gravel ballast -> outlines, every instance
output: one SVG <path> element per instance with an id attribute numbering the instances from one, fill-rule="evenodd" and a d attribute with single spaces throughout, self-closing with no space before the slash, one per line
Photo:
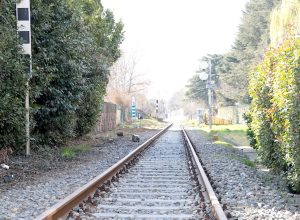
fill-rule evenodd
<path id="1" fill-rule="evenodd" d="M 91 220 L 98 219 L 121 219 L 134 220 L 132 219 L 145 220 L 180 219 L 185 220 L 190 219 L 194 220 L 199 219 L 211 219 L 211 210 L 209 206 L 205 207 L 199 196 L 199 188 L 189 169 L 188 159 L 185 150 L 183 137 L 180 130 L 172 131 L 171 129 L 164 134 L 150 147 L 143 152 L 135 164 L 122 174 L 119 179 L 100 191 L 98 196 L 92 199 L 92 205 L 86 203 L 84 206 L 85 213 L 81 213 L 81 209 L 77 209 L 76 213 L 73 211 L 73 217 L 68 220 L 75 219 L 75 216 L 80 216 L 81 219 Z M 201 202 L 203 204 L 202 209 L 199 208 Z"/>
<path id="2" fill-rule="evenodd" d="M 105 170 L 132 151 L 139 145 L 158 132 L 157 130 L 139 133 L 140 142 L 132 142 L 130 137 L 121 137 L 114 140 L 113 142 L 95 146 L 92 149 L 87 155 L 84 155 L 84 159 L 80 159 L 79 162 L 72 167 L 67 167 L 64 169 L 50 171 L 32 181 L 21 184 L 17 184 L 11 188 L 2 191 L 0 198 L 1 202 L 0 211 L 0 219 L 22 219 L 27 220 L 32 219 L 37 216 L 57 202 L 67 196 L 78 188 L 82 186 Z"/>
<path id="3" fill-rule="evenodd" d="M 199 131 L 190 129 L 188 133 L 211 179 L 216 192 L 222 204 L 226 209 L 229 219 L 267 219 L 300 220 L 300 195 L 289 194 L 287 189 L 282 187 L 281 181 L 271 174 L 261 169 L 247 166 L 242 162 L 245 161 L 244 155 L 232 148 L 215 145 L 211 143 L 203 137 Z"/>

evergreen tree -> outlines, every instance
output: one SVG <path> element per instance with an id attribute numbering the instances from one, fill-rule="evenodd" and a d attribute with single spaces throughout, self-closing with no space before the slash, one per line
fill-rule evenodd
<path id="1" fill-rule="evenodd" d="M 17 26 L 15 16 L 15 1 L 9 0 L 2 0 L 0 3 L 0 73 L 0 148 L 5 147 L 14 147 L 19 149 L 25 142 L 25 117 L 24 100 L 26 77 L 24 67 L 22 60 L 21 48 L 19 44 L 19 40 L 16 33 Z"/>
<path id="2" fill-rule="evenodd" d="M 85 88 L 79 107 L 76 112 L 78 119 L 76 129 L 77 134 L 81 135 L 89 132 L 96 122 L 98 117 L 108 81 L 109 69 L 112 65 L 119 58 L 121 53 L 119 47 L 119 46 L 123 40 L 123 25 L 120 21 L 116 23 L 113 14 L 108 10 L 104 10 L 103 7 L 99 1 L 93 0 L 86 1 L 70 0 L 69 2 L 79 13 L 85 25 L 91 36 L 93 42 L 93 46 L 91 49 L 88 63 L 90 64 L 87 72 L 84 76 L 85 80 Z"/>
<path id="3" fill-rule="evenodd" d="M 247 77 L 249 71 L 261 60 L 264 52 L 270 42 L 269 34 L 270 18 L 270 14 L 273 8 L 278 4 L 279 0 L 252 0 L 247 3 L 245 11 L 243 15 L 237 36 L 231 51 L 224 55 L 224 58 L 222 64 L 222 68 L 220 68 L 220 80 L 226 90 L 220 89 L 221 93 L 226 97 L 242 102 L 249 103 L 248 92 L 247 93 L 248 81 Z"/>
<path id="4" fill-rule="evenodd" d="M 74 16 L 74 11 L 72 11 L 65 1 L 56 0 L 51 2 L 40 0 L 33 0 L 31 3 L 33 8 L 32 12 L 33 76 L 31 83 L 33 89 L 32 96 L 33 115 L 35 123 L 33 133 L 39 142 L 44 144 L 51 145 L 65 141 L 69 138 L 75 136 L 74 131 L 77 119 L 76 114 L 76 110 L 79 106 L 84 89 L 84 80 L 83 75 L 86 71 L 85 62 L 88 46 L 89 37 L 80 20 Z"/>
<path id="5" fill-rule="evenodd" d="M 32 78 L 30 79 L 31 123 L 32 134 L 36 144 L 53 146 L 64 142 L 73 137 L 89 132 L 96 122 L 98 117 L 108 81 L 109 67 L 121 56 L 119 47 L 123 39 L 123 26 L 121 22 L 116 22 L 112 12 L 103 9 L 100 1 L 94 0 L 80 0 L 76 1 L 68 0 L 59 1 L 37 0 L 31 0 L 32 44 Z M 24 133 L 24 94 L 26 81 L 25 72 L 17 31 L 15 15 L 16 2 L 12 0 L 0 0 L 0 76 L 1 80 L 0 91 L 0 146 L 11 146 L 18 148 L 25 142 Z"/>

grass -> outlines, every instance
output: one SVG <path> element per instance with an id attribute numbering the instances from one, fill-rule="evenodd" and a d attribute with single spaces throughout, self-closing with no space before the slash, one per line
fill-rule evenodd
<path id="1" fill-rule="evenodd" d="M 256 162 L 251 161 L 251 160 L 243 158 L 242 157 L 239 161 L 246 165 L 246 166 L 254 168 L 256 166 L 255 163 Z"/>
<path id="2" fill-rule="evenodd" d="M 249 142 L 247 138 L 246 132 L 247 132 L 247 125 L 235 124 L 233 125 L 213 125 L 211 130 L 208 125 L 197 126 L 195 126 L 200 128 L 200 133 L 206 137 L 207 138 L 212 140 L 214 144 L 221 146 L 230 148 L 234 145 L 239 146 L 249 146 Z M 237 156 L 231 156 L 233 160 L 234 159 L 239 161 L 245 165 L 252 168 L 256 167 L 256 163 L 255 162 L 243 157 Z M 192 121 L 188 122 L 186 124 L 193 125 Z"/>
<path id="3" fill-rule="evenodd" d="M 221 141 L 229 143 L 234 145 L 241 146 L 249 146 L 249 142 L 246 135 L 247 127 L 246 125 L 242 125 L 239 124 L 235 125 L 213 125 L 212 130 L 209 129 L 209 126 L 203 126 L 199 129 L 206 133 L 207 133 L 210 138 L 218 139 Z"/>
<path id="4" fill-rule="evenodd" d="M 200 123 L 196 120 L 186 120 L 188 121 L 184 121 L 183 124 L 184 126 L 193 127 L 197 127 L 199 124 Z"/>
<path id="5" fill-rule="evenodd" d="M 223 141 L 214 141 L 213 143 L 217 145 L 219 145 L 225 147 L 232 147 L 233 145 L 227 142 Z"/>
<path id="6" fill-rule="evenodd" d="M 238 160 L 239 161 L 245 165 L 249 167 L 253 167 L 252 168 L 256 167 L 256 166 L 255 162 L 252 161 L 246 158 L 245 158 L 238 156 L 232 156 L 232 159 Z"/>
<path id="7" fill-rule="evenodd" d="M 63 158 L 70 159 L 75 158 L 76 155 L 88 152 L 91 150 L 91 146 L 87 144 L 81 144 L 77 145 L 73 147 L 63 147 L 60 152 L 60 153 Z"/>
<path id="8" fill-rule="evenodd" d="M 134 122 L 130 124 L 128 123 L 123 124 L 124 128 L 134 129 L 132 128 L 141 127 L 147 129 L 160 129 L 166 126 L 167 124 L 164 122 L 158 120 L 154 118 L 150 117 L 151 118 L 140 119 L 142 120 L 137 120 Z"/>

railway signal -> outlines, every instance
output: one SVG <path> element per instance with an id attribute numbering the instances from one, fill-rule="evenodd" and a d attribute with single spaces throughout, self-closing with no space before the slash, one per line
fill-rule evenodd
<path id="1" fill-rule="evenodd" d="M 215 83 L 216 82 L 212 80 L 212 69 L 211 58 L 210 60 L 209 58 L 208 63 L 204 62 L 200 63 L 201 64 L 200 71 L 197 71 L 198 74 L 199 72 L 199 77 L 202 81 L 206 81 L 206 88 L 208 91 L 208 95 L 209 113 L 209 128 L 212 129 L 213 117 L 213 98 L 214 88 L 216 87 Z"/>
<path id="2" fill-rule="evenodd" d="M 16 4 L 16 10 L 17 24 L 18 34 L 22 41 L 23 57 L 25 61 L 26 68 L 25 69 L 25 73 L 27 77 L 26 85 L 25 98 L 25 121 L 26 127 L 25 125 L 26 139 L 26 155 L 29 156 L 30 154 L 30 121 L 29 114 L 30 116 L 29 109 L 29 80 L 31 75 L 32 67 L 32 62 L 31 41 L 31 37 L 30 4 L 30 0 L 19 0 Z"/>

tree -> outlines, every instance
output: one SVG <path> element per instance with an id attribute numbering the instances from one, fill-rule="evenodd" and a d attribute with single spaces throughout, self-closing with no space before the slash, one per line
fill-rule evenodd
<path id="1" fill-rule="evenodd" d="M 109 69 L 121 54 L 119 47 L 123 39 L 123 26 L 121 22 L 116 22 L 111 11 L 103 9 L 101 2 L 97 0 L 79 1 L 68 0 L 58 1 L 31 0 L 32 37 L 33 69 L 30 81 L 32 133 L 37 145 L 56 145 L 62 143 L 75 136 L 87 133 L 96 122 L 98 117 L 108 81 Z M 1 95 L 0 99 L 1 105 L 0 113 L 1 119 L 0 124 L 4 129 L 0 132 L 0 136 L 3 141 L 3 145 L 18 147 L 24 139 L 23 134 L 23 95 L 25 78 L 22 58 L 20 53 L 19 40 L 16 36 L 15 1 L 0 0 L 1 17 L 0 60 L 1 71 Z"/>
<path id="2" fill-rule="evenodd" d="M 136 96 L 144 95 L 147 91 L 147 87 L 150 85 L 149 81 L 145 80 L 143 74 L 137 72 L 136 68 L 137 64 L 137 59 L 133 56 L 127 56 L 123 55 L 112 67 L 110 71 L 110 75 L 109 82 L 107 89 L 107 95 L 108 99 L 118 104 L 125 106 L 129 106 L 130 104 L 131 96 L 135 95 Z"/>
<path id="3" fill-rule="evenodd" d="M 69 0 L 70 5 L 76 9 L 80 15 L 90 35 L 85 38 L 87 39 L 91 38 L 91 42 L 87 45 L 89 49 L 85 55 L 88 58 L 84 65 L 88 70 L 84 76 L 84 85 L 85 89 L 83 93 L 79 107 L 76 111 L 77 117 L 78 119 L 76 127 L 76 133 L 80 135 L 88 133 L 95 124 L 99 115 L 106 89 L 109 79 L 109 69 L 117 60 L 121 54 L 119 47 L 123 40 L 123 26 L 122 22 L 116 22 L 112 12 L 104 9 L 100 1 L 94 0 L 75 0 Z"/>
<path id="4" fill-rule="evenodd" d="M 187 87 L 187 92 L 184 94 L 186 95 L 188 99 L 196 101 L 201 102 L 206 106 L 208 106 L 208 93 L 206 87 L 206 82 L 201 80 L 200 79 L 198 75 L 194 75 L 189 81 L 189 84 L 185 87 Z"/>
<path id="5" fill-rule="evenodd" d="M 26 80 L 24 65 L 22 59 L 21 48 L 19 44 L 19 39 L 17 38 L 16 31 L 15 7 L 15 1 L 7 0 L 1 0 L 0 3 L 0 73 L 0 149 L 3 147 L 13 147 L 19 150 L 25 142 L 25 126 L 24 122 L 25 114 L 24 104 L 25 84 Z"/>
<path id="6" fill-rule="evenodd" d="M 185 105 L 186 99 L 186 91 L 185 93 L 184 89 L 182 89 L 180 90 L 175 92 L 169 100 L 167 105 L 168 111 L 172 111 L 180 109 Z"/>
<path id="7" fill-rule="evenodd" d="M 80 101 L 83 95 L 84 89 L 84 76 L 89 69 L 85 67 L 88 60 L 87 54 L 88 54 L 91 42 L 89 35 L 79 18 L 76 18 L 74 11 L 69 7 L 65 1 L 54 1 L 50 4 L 41 0 L 32 0 L 32 40 L 33 62 L 33 76 L 30 84 L 32 88 L 32 96 L 33 116 L 35 123 L 33 130 L 33 134 L 38 142 L 41 144 L 53 145 L 64 142 L 70 138 L 75 136 L 75 129 L 77 120 L 76 111 L 79 107 Z"/>
<path id="8" fill-rule="evenodd" d="M 214 101 L 218 100 L 220 104 L 223 103 L 227 103 L 231 100 L 225 98 L 219 90 L 218 88 L 220 88 L 222 82 L 219 80 L 219 76 L 220 68 L 222 68 L 222 61 L 223 57 L 224 56 L 215 54 L 211 55 L 207 55 L 201 58 L 200 62 L 204 62 L 208 63 L 210 60 L 211 64 L 211 67 L 212 81 L 214 81 L 216 86 L 214 90 L 213 89 L 214 94 L 213 99 L 214 97 Z M 192 101 L 201 102 L 206 106 L 208 106 L 208 91 L 206 87 L 207 81 L 203 81 L 200 79 L 198 74 L 196 74 L 189 80 L 189 84 L 185 87 L 187 87 L 186 97 Z M 205 71 L 208 73 L 209 69 Z"/>
<path id="9" fill-rule="evenodd" d="M 228 99 L 245 103 L 249 103 L 250 100 L 247 92 L 248 82 L 247 76 L 249 71 L 261 60 L 265 50 L 268 46 L 270 42 L 269 32 L 270 18 L 270 14 L 273 8 L 278 4 L 279 0 L 250 0 L 246 5 L 246 9 L 243 15 L 237 36 L 231 50 L 227 53 L 223 55 L 223 57 L 219 74 L 220 78 L 221 86 L 219 90 L 224 97 Z"/>
<path id="10" fill-rule="evenodd" d="M 270 34 L 271 42 L 271 46 L 275 47 L 279 45 L 281 43 L 290 35 L 299 35 L 300 33 L 300 1 L 298 0 L 283 0 L 281 4 L 276 7 L 272 12 L 271 15 Z"/>
<path id="11" fill-rule="evenodd" d="M 299 99 L 300 87 L 299 71 L 300 67 L 300 38 L 296 36 L 297 32 L 293 31 L 282 35 L 282 32 L 274 33 L 275 28 L 284 30 L 288 29 L 289 24 L 299 24 L 300 18 L 295 12 L 295 7 L 290 6 L 296 2 L 284 2 L 272 12 L 272 23 L 271 38 L 275 41 L 271 43 L 276 46 L 271 48 L 265 53 L 262 61 L 254 71 L 250 72 L 249 77 L 250 81 L 249 88 L 249 93 L 252 99 L 250 112 L 247 116 L 248 121 L 250 142 L 257 150 L 264 164 L 286 177 L 291 191 L 299 193 L 300 189 L 300 128 L 300 103 Z M 277 27 L 278 21 L 281 21 Z"/>

